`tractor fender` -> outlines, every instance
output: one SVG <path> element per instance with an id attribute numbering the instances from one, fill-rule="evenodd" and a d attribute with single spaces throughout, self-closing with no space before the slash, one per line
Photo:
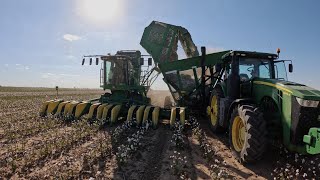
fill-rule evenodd
<path id="1" fill-rule="evenodd" d="M 231 119 L 231 114 L 233 110 L 237 105 L 242 104 L 254 104 L 254 100 L 250 98 L 245 98 L 241 99 L 237 99 L 233 101 L 229 107 L 227 115 L 227 121 L 224 121 L 229 123 L 230 117 Z M 228 124 L 224 124 L 227 126 L 228 126 Z"/>

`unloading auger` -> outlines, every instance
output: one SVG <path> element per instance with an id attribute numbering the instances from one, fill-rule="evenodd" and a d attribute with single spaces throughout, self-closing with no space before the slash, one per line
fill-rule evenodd
<path id="1" fill-rule="evenodd" d="M 59 99 L 48 101 L 43 104 L 39 114 L 42 116 L 52 115 L 65 120 L 76 120 L 85 115 L 85 116 L 90 123 L 96 121 L 103 124 L 107 123 L 114 124 L 117 120 L 124 119 L 127 121 L 135 120 L 138 125 L 142 125 L 148 120 L 152 120 L 153 127 L 157 127 L 159 120 L 159 114 L 163 111 L 161 108 L 150 105 L 150 98 L 147 97 L 147 93 L 150 87 L 156 79 L 160 72 L 158 68 L 154 65 L 150 56 L 146 55 L 141 55 L 141 52 L 137 50 L 123 50 L 118 52 L 114 55 L 96 55 L 84 56 L 82 63 L 83 66 L 85 62 L 88 59 L 91 66 L 94 60 L 97 66 L 101 60 L 102 62 L 100 72 L 100 87 L 108 91 L 99 98 L 86 101 L 66 101 Z M 144 64 L 146 60 L 148 64 Z"/>

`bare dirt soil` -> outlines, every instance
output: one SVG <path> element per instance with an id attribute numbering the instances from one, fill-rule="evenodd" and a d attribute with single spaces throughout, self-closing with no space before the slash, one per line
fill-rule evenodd
<path id="1" fill-rule="evenodd" d="M 38 111 L 42 102 L 56 97 L 55 89 L 45 88 L 16 88 L 0 87 L 0 179 L 116 179 L 257 179 L 318 179 L 320 172 L 320 161 L 319 156 L 304 156 L 291 153 L 282 148 L 270 146 L 265 156 L 260 162 L 250 165 L 241 165 L 232 155 L 229 146 L 227 134 L 216 135 L 209 130 L 206 118 L 191 118 L 183 129 L 178 125 L 173 129 L 169 127 L 167 120 L 163 120 L 158 129 L 136 127 L 130 124 L 125 124 L 122 119 L 115 125 L 111 127 L 107 126 L 102 128 L 95 125 L 89 125 L 85 120 L 69 123 L 51 117 L 47 118 L 39 118 Z M 58 97 L 67 100 L 83 100 L 97 98 L 104 92 L 99 90 L 81 89 L 61 89 Z M 166 91 L 150 91 L 149 95 L 154 105 L 163 106 L 165 97 L 171 95 Z"/>

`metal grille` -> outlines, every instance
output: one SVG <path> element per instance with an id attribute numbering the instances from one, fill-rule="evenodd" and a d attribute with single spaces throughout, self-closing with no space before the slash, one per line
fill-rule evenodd
<path id="1" fill-rule="evenodd" d="M 290 128 L 291 134 L 290 139 L 293 144 L 297 144 L 302 145 L 303 143 L 303 136 L 306 135 L 311 127 L 320 127 L 320 122 L 318 118 L 319 118 L 320 114 L 320 105 L 316 108 L 310 107 L 301 107 L 294 96 L 292 99 L 292 113 L 291 117 L 292 119 L 291 126 L 291 130 Z"/>

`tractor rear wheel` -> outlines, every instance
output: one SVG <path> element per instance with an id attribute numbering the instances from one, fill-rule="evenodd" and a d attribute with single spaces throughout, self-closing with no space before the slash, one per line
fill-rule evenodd
<path id="1" fill-rule="evenodd" d="M 249 105 L 242 105 L 235 108 L 232 113 L 229 126 L 229 139 L 232 152 L 240 162 L 246 163 L 254 162 L 261 159 L 264 152 L 265 152 L 267 139 L 266 138 L 267 131 L 266 128 L 266 124 L 263 118 L 263 114 L 259 110 L 259 109 L 253 106 Z"/>
<path id="2" fill-rule="evenodd" d="M 225 132 L 225 128 L 219 125 L 220 115 L 220 98 L 223 98 L 223 93 L 221 89 L 217 88 L 215 89 L 214 89 L 210 98 L 209 105 L 207 108 L 209 119 L 210 127 L 213 132 L 220 133 Z"/>

